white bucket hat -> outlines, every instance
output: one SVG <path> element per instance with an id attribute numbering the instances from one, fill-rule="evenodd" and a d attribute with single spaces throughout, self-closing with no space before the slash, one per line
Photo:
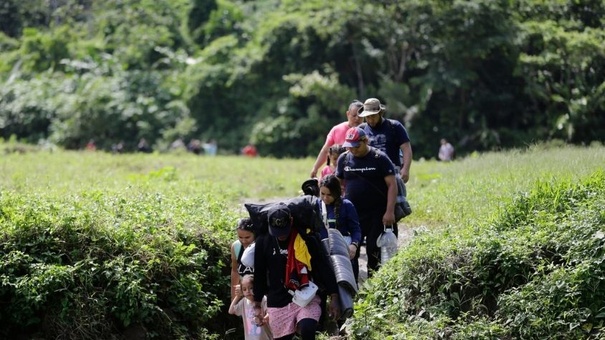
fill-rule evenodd
<path id="1" fill-rule="evenodd" d="M 382 104 L 381 103 L 379 99 L 375 98 L 369 98 L 364 102 L 363 107 L 359 109 L 358 113 L 359 117 L 366 117 L 372 115 L 377 114 L 386 109 L 386 107 Z"/>

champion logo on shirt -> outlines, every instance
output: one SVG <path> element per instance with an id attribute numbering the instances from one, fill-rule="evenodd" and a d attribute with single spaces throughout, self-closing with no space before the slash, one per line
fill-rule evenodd
<path id="1" fill-rule="evenodd" d="M 378 169 L 374 167 L 355 168 L 353 168 L 349 166 L 345 166 L 344 169 L 345 171 L 356 172 L 360 172 L 362 173 L 368 171 L 375 171 Z"/>

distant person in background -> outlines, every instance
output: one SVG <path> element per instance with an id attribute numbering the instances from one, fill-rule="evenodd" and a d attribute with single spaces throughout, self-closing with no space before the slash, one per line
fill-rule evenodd
<path id="1" fill-rule="evenodd" d="M 337 161 L 339 156 L 347 150 L 339 144 L 334 144 L 336 145 L 333 145 L 329 148 L 327 165 L 323 168 L 321 174 L 321 178 L 323 178 L 335 172 L 336 166 Z"/>
<path id="2" fill-rule="evenodd" d="M 197 155 L 200 155 L 202 152 L 202 144 L 200 140 L 198 139 L 193 139 L 188 143 L 187 148 L 188 150 L 193 153 Z"/>
<path id="3" fill-rule="evenodd" d="M 138 143 L 137 146 L 137 151 L 140 152 L 146 153 L 150 153 L 152 150 L 145 138 L 141 138 Z"/>
<path id="4" fill-rule="evenodd" d="M 215 156 L 217 152 L 217 143 L 215 139 L 211 139 L 208 143 L 203 143 L 203 148 L 206 155 L 211 156 Z"/>
<path id="5" fill-rule="evenodd" d="M 179 137 L 174 141 L 171 143 L 170 148 L 171 151 L 187 151 L 187 147 L 182 138 Z"/>
<path id="6" fill-rule="evenodd" d="M 86 145 L 85 149 L 88 151 L 96 151 L 96 145 L 94 139 L 90 139 Z"/>
<path id="7" fill-rule="evenodd" d="M 258 155 L 258 153 L 256 147 L 252 144 L 248 144 L 241 150 L 241 154 L 248 157 L 257 157 Z"/>
<path id="8" fill-rule="evenodd" d="M 448 162 L 453 160 L 454 159 L 455 151 L 454 147 L 444 138 L 442 138 L 440 142 L 440 146 L 438 156 L 439 160 L 442 161 Z"/>
<path id="9" fill-rule="evenodd" d="M 362 119 L 358 115 L 358 110 L 364 105 L 358 100 L 354 100 L 349 106 L 346 115 L 348 120 L 332 127 L 327 136 L 326 140 L 316 159 L 311 171 L 310 176 L 312 178 L 316 177 L 319 169 L 323 164 L 327 162 L 329 149 L 332 145 L 338 144 L 342 145 L 344 143 L 345 135 L 348 129 L 352 127 L 355 127 L 362 123 Z"/>
<path id="10" fill-rule="evenodd" d="M 120 143 L 114 144 L 112 146 L 112 153 L 117 154 L 121 154 L 124 150 L 124 146 L 123 141 L 118 142 Z"/>

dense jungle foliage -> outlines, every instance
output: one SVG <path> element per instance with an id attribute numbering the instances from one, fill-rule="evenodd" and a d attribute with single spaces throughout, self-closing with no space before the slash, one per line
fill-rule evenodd
<path id="1" fill-rule="evenodd" d="M 342 120 L 350 100 L 377 97 L 388 105 L 388 116 L 403 121 L 412 137 L 416 157 L 434 157 L 441 136 L 450 139 L 460 154 L 526 145 L 533 141 L 557 139 L 581 145 L 605 139 L 605 4 L 604 0 L 477 0 L 469 1 L 413 0 L 401 1 L 379 0 L 306 1 L 290 0 L 4 0 L 0 8 L 0 136 L 35 143 L 43 139 L 69 149 L 81 148 L 92 138 L 104 150 L 121 141 L 132 151 L 140 138 L 146 138 L 159 151 L 178 138 L 217 141 L 221 153 L 235 153 L 247 142 L 256 144 L 261 154 L 279 157 L 301 157 L 317 153 L 329 128 Z"/>

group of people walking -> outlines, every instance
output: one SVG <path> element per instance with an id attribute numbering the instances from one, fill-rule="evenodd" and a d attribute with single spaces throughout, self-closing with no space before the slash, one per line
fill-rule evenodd
<path id="1" fill-rule="evenodd" d="M 333 173 L 342 185 L 345 199 L 352 203 L 356 211 L 361 231 L 361 239 L 365 241 L 368 264 L 368 277 L 379 268 L 380 248 L 376 246 L 376 241 L 386 225 L 392 227 L 397 236 L 398 232 L 395 217 L 395 207 L 398 190 L 398 181 L 404 189 L 409 177 L 413 154 L 410 139 L 406 129 L 400 121 L 385 118 L 386 108 L 377 98 L 369 98 L 363 103 L 356 100 L 350 104 L 346 113 L 347 121 L 333 127 L 330 132 L 311 170 L 310 177 L 315 177 L 320 167 L 332 150 L 347 151 L 339 155 L 334 165 L 329 162 L 327 167 L 333 167 Z M 358 267 L 354 268 L 358 279 Z M 359 258 L 359 247 L 355 256 Z"/>
<path id="2" fill-rule="evenodd" d="M 254 228 L 254 217 L 241 219 L 237 229 L 238 239 L 231 247 L 232 273 L 231 277 L 232 301 L 229 312 L 243 317 L 246 339 L 292 339 L 297 332 L 302 339 L 313 339 L 323 316 L 339 321 L 342 311 L 337 278 L 330 257 L 320 243 L 329 237 L 329 229 L 338 230 L 345 240 L 348 255 L 356 284 L 359 279 L 359 265 L 360 245 L 365 244 L 367 256 L 367 273 L 369 278 L 379 268 L 381 259 L 377 239 L 387 226 L 398 232 L 395 211 L 399 186 L 405 188 L 405 183 L 409 180 L 412 152 L 409 135 L 401 122 L 385 117 L 386 108 L 376 97 L 363 102 L 356 100 L 349 104 L 346 112 L 347 120 L 331 128 L 310 172 L 311 179 L 321 175 L 317 183 L 318 189 L 311 194 L 318 197 L 312 201 L 322 222 L 316 232 L 303 228 L 287 204 L 280 203 L 269 206 L 261 222 L 267 223 L 267 232 L 260 235 L 258 228 Z M 241 264 L 246 248 L 254 249 L 254 268 Z M 313 287 L 318 290 L 311 292 L 308 299 L 302 298 Z"/>

